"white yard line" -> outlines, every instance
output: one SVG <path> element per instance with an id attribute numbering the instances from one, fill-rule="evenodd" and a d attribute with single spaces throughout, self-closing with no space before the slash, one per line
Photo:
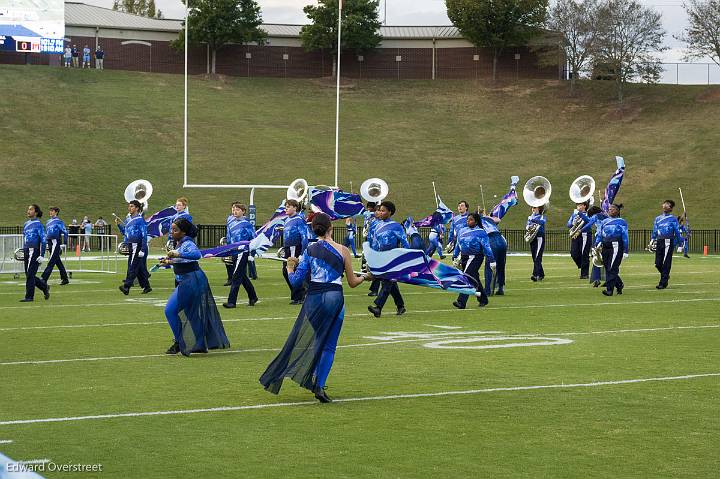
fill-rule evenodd
<path id="1" fill-rule="evenodd" d="M 0 444 L 11 444 L 15 441 L 11 440 L 0 440 Z"/>
<path id="2" fill-rule="evenodd" d="M 334 399 L 334 404 L 343 403 L 426 398 L 479 394 L 558 389 L 572 389 L 635 384 L 653 382 L 664 382 L 715 377 L 719 377 L 720 373 L 700 373 L 677 376 L 652 377 L 581 383 L 535 385 L 447 391 L 407 394 L 403 394 Z M 88 420 L 174 415 L 189 415 L 194 414 L 241 411 L 314 405 L 319 405 L 318 401 L 301 401 L 297 402 L 269 403 L 250 405 L 156 411 L 120 413 L 47 418 L 24 419 L 0 421 L 0 426 L 60 422 L 72 422 Z M 326 408 L 334 406 L 324 405 L 320 407 Z"/>
<path id="3" fill-rule="evenodd" d="M 431 333 L 431 336 L 409 339 L 391 339 L 372 342 L 338 345 L 337 348 L 351 348 L 377 346 L 393 344 L 431 341 L 443 337 L 449 337 L 461 335 L 480 334 L 506 334 L 511 337 L 563 336 L 601 334 L 615 334 L 641 332 L 656 332 L 663 331 L 720 328 L 720 325 L 702 325 L 698 326 L 682 326 L 651 328 L 645 328 L 588 332 L 540 333 L 517 333 L 509 334 L 498 331 L 449 331 L 445 333 Z M 0 366 L 35 365 L 80 362 L 92 362 L 137 359 L 169 357 L 165 354 L 150 354 L 148 355 L 138 355 L 78 358 L 0 362 Z M 247 353 L 256 352 L 268 352 L 279 351 L 281 348 L 255 348 L 251 349 L 212 351 L 210 355 Z M 377 339 L 373 336 L 368 336 L 364 339 Z M 420 335 L 429 333 L 416 333 Z"/>
<path id="4" fill-rule="evenodd" d="M 499 306 L 487 306 L 481 309 L 475 308 L 469 308 L 465 310 L 451 309 L 423 310 L 408 310 L 406 315 L 452 312 L 466 313 L 472 311 L 480 311 L 514 309 L 534 309 L 575 307 L 609 305 L 610 306 L 673 303 L 703 302 L 710 301 L 714 302 L 720 301 L 720 297 L 716 298 L 704 298 L 649 301 L 622 301 L 624 300 L 592 303 L 572 303 L 566 304 Z M 0 328 L 0 332 L 51 329 L 103 328 L 104 327 L 120 327 L 132 325 L 153 325 L 166 324 L 166 321 L 150 321 L 146 322 L 130 322 L 65 325 L 31 326 Z M 255 321 L 293 320 L 297 318 L 297 315 L 291 316 L 247 318 L 235 318 L 223 319 L 223 323 Z M 370 313 L 363 312 L 346 314 L 345 317 L 370 317 Z M 385 319 L 394 319 L 394 315 L 390 313 Z"/>

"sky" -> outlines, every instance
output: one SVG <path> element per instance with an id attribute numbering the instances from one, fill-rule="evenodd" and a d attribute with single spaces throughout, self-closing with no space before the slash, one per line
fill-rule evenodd
<path id="1" fill-rule="evenodd" d="M 446 14 L 445 0 L 380 0 L 380 19 L 384 19 L 387 10 L 386 25 L 452 25 Z M 687 16 L 682 5 L 682 0 L 638 0 L 643 4 L 651 6 L 662 13 L 664 25 L 667 32 L 665 42 L 670 49 L 662 54 L 663 60 L 667 62 L 680 62 L 683 55 L 682 43 L 673 37 L 679 35 L 687 25 Z M 317 2 L 312 0 L 257 0 L 261 7 L 264 23 L 284 23 L 297 24 L 308 23 L 302 9 L 305 5 Z M 184 7 L 180 0 L 155 0 L 157 6 L 163 13 L 166 18 L 182 18 L 184 14 Z M 112 7 L 112 0 L 75 0 L 94 5 Z"/>

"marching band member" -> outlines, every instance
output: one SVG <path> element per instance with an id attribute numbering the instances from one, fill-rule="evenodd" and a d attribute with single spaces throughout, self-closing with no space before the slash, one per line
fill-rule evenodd
<path id="1" fill-rule="evenodd" d="M 530 279 L 535 282 L 544 280 L 544 270 L 542 265 L 543 255 L 545 247 L 544 236 L 544 232 L 546 220 L 545 211 L 545 205 L 541 206 L 532 208 L 530 217 L 528 216 L 527 226 L 529 226 L 533 223 L 540 225 L 538 232 L 534 239 L 530 243 L 531 251 L 533 259 L 533 272 Z"/>
<path id="2" fill-rule="evenodd" d="M 371 242 L 373 228 L 379 214 L 379 208 L 375 202 L 367 202 L 365 210 L 363 213 L 364 221 L 363 231 L 364 241 Z M 371 297 L 377 296 L 380 288 L 381 283 L 379 279 L 375 278 L 372 281 L 367 295 Z M 362 267 L 365 268 L 365 259 L 363 255 L 361 262 L 362 262 Z"/>
<path id="3" fill-rule="evenodd" d="M 28 207 L 26 212 L 28 220 L 24 224 L 23 229 L 24 243 L 23 247 L 24 259 L 24 267 L 26 278 L 26 286 L 25 297 L 19 302 L 30 302 L 34 301 L 35 288 L 40 289 L 43 293 L 46 300 L 50 298 L 50 286 L 41 278 L 36 276 L 39 266 L 44 262 L 45 246 L 45 229 L 39 218 L 41 218 L 43 214 L 38 205 L 33 204 Z"/>
<path id="4" fill-rule="evenodd" d="M 602 244 L 602 255 L 604 266 L 606 273 L 606 289 L 601 293 L 606 296 L 612 296 L 615 289 L 619 296 L 623 293 L 624 284 L 619 275 L 619 268 L 623 259 L 628 257 L 629 244 L 628 233 L 628 226 L 625 220 L 620 217 L 620 211 L 624 205 L 621 204 L 611 204 L 608 211 L 609 217 L 601 222 L 598 227 L 595 239 L 595 246 Z"/>
<path id="5" fill-rule="evenodd" d="M 500 231 L 497 225 L 500 223 L 511 207 L 517 204 L 517 200 L 516 185 L 520 178 L 514 175 L 511 179 L 510 190 L 492 210 L 490 216 L 481 215 L 481 226 L 488 235 L 490 245 L 497 266 L 494 271 L 490 266 L 490 262 L 486 261 L 484 270 L 485 278 L 485 291 L 488 296 L 497 295 L 504 295 L 505 275 L 505 269 L 508 245 L 507 241 Z"/>
<path id="6" fill-rule="evenodd" d="M 174 207 L 177 213 L 171 217 L 171 223 L 180 218 L 184 218 L 192 223 L 192 217 L 187 211 L 188 200 L 184 197 L 176 198 L 176 202 Z M 168 241 L 174 241 L 172 237 L 172 233 L 170 230 L 168 233 Z"/>
<path id="7" fill-rule="evenodd" d="M 230 344 L 227 337 L 206 276 L 199 266 L 198 261 L 202 254 L 192 239 L 197 235 L 197 229 L 186 217 L 175 219 L 171 226 L 171 233 L 177 248 L 167 253 L 167 257 L 160 264 L 172 265 L 177 285 L 168 300 L 165 310 L 166 317 L 174 336 L 174 342 L 165 353 L 172 354 L 182 353 L 185 357 L 193 353 L 207 353 L 209 349 L 229 348 Z"/>
<path id="8" fill-rule="evenodd" d="M 142 204 L 137 200 L 132 200 L 128 205 L 129 219 L 123 224 L 117 216 L 115 220 L 121 233 L 125 235 L 126 241 L 130 247 L 130 254 L 128 257 L 128 265 L 126 277 L 119 289 L 123 294 L 128 295 L 133 283 L 136 278 L 143 289 L 142 294 L 146 294 L 152 291 L 149 281 L 149 273 L 147 269 L 147 256 L 148 252 L 147 237 L 147 225 L 142 214 L 143 208 Z"/>
<path id="9" fill-rule="evenodd" d="M 488 298 L 479 276 L 479 270 L 486 256 L 491 269 L 495 269 L 496 265 L 495 260 L 486 231 L 481 226 L 481 216 L 477 213 L 473 213 L 467 216 L 467 227 L 463 228 L 456 236 L 457 244 L 459 247 L 462 257 L 467 258 L 462 264 L 462 268 L 464 272 L 476 280 L 478 284 L 477 290 L 482 295 L 478 298 L 479 306 L 483 307 L 488 304 Z M 460 294 L 458 298 L 452 305 L 459 309 L 465 309 L 469 296 L 465 294 Z"/>
<path id="10" fill-rule="evenodd" d="M 267 391 L 275 394 L 279 393 L 284 378 L 288 377 L 306 389 L 314 393 L 316 399 L 322 403 L 332 402 L 325 391 L 325 385 L 335 358 L 335 351 L 345 315 L 345 303 L 342 287 L 342 278 L 344 273 L 349 286 L 353 289 L 365 280 L 365 276 L 354 276 L 349 250 L 332 240 L 332 224 L 329 217 L 323 213 L 318 213 L 313 217 L 312 224 L 313 231 L 319 240 L 309 246 L 299 261 L 294 257 L 288 258 L 288 269 L 291 283 L 300 284 L 309 276 L 310 280 L 307 296 L 293 328 L 281 351 L 270 364 L 260 378 L 260 382 Z"/>
<path id="11" fill-rule="evenodd" d="M 445 226 L 441 223 L 436 223 L 432 228 L 429 234 L 429 244 L 426 253 L 431 259 L 436 250 L 441 260 L 445 258 L 445 256 L 443 253 L 443 239 L 445 231 Z"/>
<path id="12" fill-rule="evenodd" d="M 283 230 L 283 249 L 285 258 L 296 257 L 300 257 L 306 246 L 308 241 L 307 228 L 304 218 L 298 213 L 300 208 L 299 202 L 293 199 L 288 199 L 285 204 L 285 211 L 287 215 Z M 287 267 L 287 263 L 284 263 L 282 271 L 291 293 L 291 300 L 290 304 L 295 305 L 303 303 L 305 295 L 305 286 L 301 283 L 295 286 L 290 282 Z"/>
<path id="13" fill-rule="evenodd" d="M 350 287 L 354 288 L 363 282 L 364 276 L 356 277 L 353 271 L 349 249 L 332 240 L 332 223 L 327 215 L 320 213 L 314 216 L 311 224 L 313 231 L 318 236 L 318 241 L 308 246 L 301 260 L 291 256 L 287 261 L 290 281 L 294 284 L 302 284 L 309 276 L 309 286 L 307 296 L 293 328 L 282 350 L 270 364 L 260 378 L 260 382 L 266 390 L 275 394 L 279 393 L 284 378 L 288 377 L 304 388 L 309 389 L 322 404 L 331 402 L 325 391 L 325 384 L 333 364 L 336 348 L 344 317 L 344 301 L 342 285 L 343 273 Z"/>
<path id="14" fill-rule="evenodd" d="M 672 257 L 676 245 L 681 245 L 683 240 L 678 219 L 671 213 L 675 205 L 673 200 L 667 199 L 662 204 L 663 213 L 655 218 L 651 235 L 651 240 L 656 241 L 655 260 L 655 266 L 660 274 L 660 280 L 656 288 L 661 289 L 667 288 L 672 264 Z"/>
<path id="15" fill-rule="evenodd" d="M 691 229 L 688 221 L 685 215 L 679 215 L 677 216 L 680 227 L 680 230 L 683 238 L 683 242 L 682 246 L 678 247 L 678 253 L 682 252 L 685 258 L 689 258 L 688 252 L 689 250 L 689 239 L 691 235 Z"/>
<path id="16" fill-rule="evenodd" d="M 47 247 L 50 251 L 50 258 L 42 276 L 43 281 L 47 282 L 52 273 L 54 266 L 57 266 L 61 279 L 61 285 L 65 285 L 69 283 L 69 278 L 61 258 L 63 246 L 67 245 L 68 241 L 68 232 L 63 221 L 58 217 L 60 210 L 58 207 L 50 207 L 49 210 L 50 219 L 46 222 L 46 233 Z"/>
<path id="17" fill-rule="evenodd" d="M 398 223 L 390 219 L 395 214 L 396 210 L 395 204 L 387 200 L 380 203 L 378 218 L 376 222 L 374 223 L 370 240 L 370 246 L 373 250 L 380 251 L 387 251 L 398 247 L 398 243 L 403 247 L 410 248 L 404 228 Z M 377 318 L 381 317 L 381 312 L 389 296 L 392 295 L 394 301 L 397 309 L 397 315 L 403 315 L 406 311 L 403 299 L 398 287 L 397 282 L 381 279 L 381 289 L 373 305 L 368 306 L 368 310 Z"/>
<path id="18" fill-rule="evenodd" d="M 583 218 L 585 220 L 585 224 L 580 232 L 590 235 L 592 234 L 592 228 L 595 227 L 595 235 L 602 221 L 609 217 L 604 213 L 600 207 L 594 205 L 589 208 L 587 214 L 587 219 Z M 595 287 L 599 287 L 605 276 L 603 268 L 598 267 L 593 264 L 590 273 L 590 283 Z"/>
<path id="19" fill-rule="evenodd" d="M 455 245 L 456 236 L 461 229 L 467 226 L 467 218 L 469 205 L 467 201 L 463 200 L 458 203 L 457 208 L 459 214 L 452 217 L 448 240 L 448 244 L 446 250 L 448 252 L 456 250 Z M 453 253 L 453 262 L 457 261 L 455 253 Z"/>
<path id="20" fill-rule="evenodd" d="M 361 257 L 357 254 L 355 243 L 356 226 L 354 218 L 347 217 L 345 220 L 346 229 L 345 246 L 351 249 L 353 254 L 353 258 L 357 258 Z"/>
<path id="21" fill-rule="evenodd" d="M 223 303 L 223 307 L 228 308 L 235 308 L 238 294 L 241 284 L 248 295 L 248 306 L 254 306 L 258 300 L 255 290 L 247 274 L 248 259 L 250 254 L 248 249 L 243 251 L 236 251 L 233 255 L 233 272 L 230 291 L 228 297 L 227 302 Z M 227 226 L 227 243 L 230 244 L 242 241 L 251 241 L 254 237 L 254 229 L 251 223 L 246 219 L 245 214 L 247 210 L 247 206 L 239 202 L 232 203 L 232 221 L 229 220 Z"/>
<path id="22" fill-rule="evenodd" d="M 590 260 L 590 250 L 592 242 L 591 232 L 583 228 L 577 237 L 571 239 L 571 248 L 570 253 L 571 257 L 580 271 L 580 279 L 588 279 Z M 579 215 L 586 223 L 589 219 L 586 214 L 589 207 L 589 201 L 576 204 L 576 208 L 571 215 L 566 225 L 568 229 L 572 229 L 575 220 Z"/>

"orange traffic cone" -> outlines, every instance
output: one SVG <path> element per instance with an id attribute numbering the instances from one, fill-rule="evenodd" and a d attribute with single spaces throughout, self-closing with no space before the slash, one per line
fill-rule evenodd
<path id="1" fill-rule="evenodd" d="M 75 254 L 77 257 L 81 256 L 81 251 L 79 242 L 76 246 L 76 249 Z"/>

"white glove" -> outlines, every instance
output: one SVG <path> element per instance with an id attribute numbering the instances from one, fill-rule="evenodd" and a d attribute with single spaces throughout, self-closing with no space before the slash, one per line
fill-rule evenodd
<path id="1" fill-rule="evenodd" d="M 45 262 L 46 260 L 47 259 L 43 256 L 38 256 L 38 258 L 36 260 L 38 264 L 41 264 Z"/>
<path id="2" fill-rule="evenodd" d="M 459 256 L 454 258 L 452 260 L 453 267 L 460 268 L 461 264 L 461 259 Z"/>
<path id="3" fill-rule="evenodd" d="M 139 259 L 140 258 L 144 258 L 145 257 L 145 253 L 141 250 L 138 254 Z"/>
<path id="4" fill-rule="evenodd" d="M 60 247 L 61 250 L 65 250 L 67 247 L 67 245 L 65 244 L 61 244 Z"/>
<path id="5" fill-rule="evenodd" d="M 625 259 L 629 257 L 629 254 L 627 253 L 623 253 L 623 258 Z"/>
<path id="6" fill-rule="evenodd" d="M 255 258 L 251 253 L 248 257 L 248 261 L 250 262 L 254 262 L 255 260 Z"/>
<path id="7" fill-rule="evenodd" d="M 494 272 L 496 271 L 496 262 L 491 262 L 489 265 L 490 269 Z"/>
<path id="8" fill-rule="evenodd" d="M 683 247 L 681 246 L 680 245 L 677 249 L 677 253 L 682 253 L 683 251 Z"/>

